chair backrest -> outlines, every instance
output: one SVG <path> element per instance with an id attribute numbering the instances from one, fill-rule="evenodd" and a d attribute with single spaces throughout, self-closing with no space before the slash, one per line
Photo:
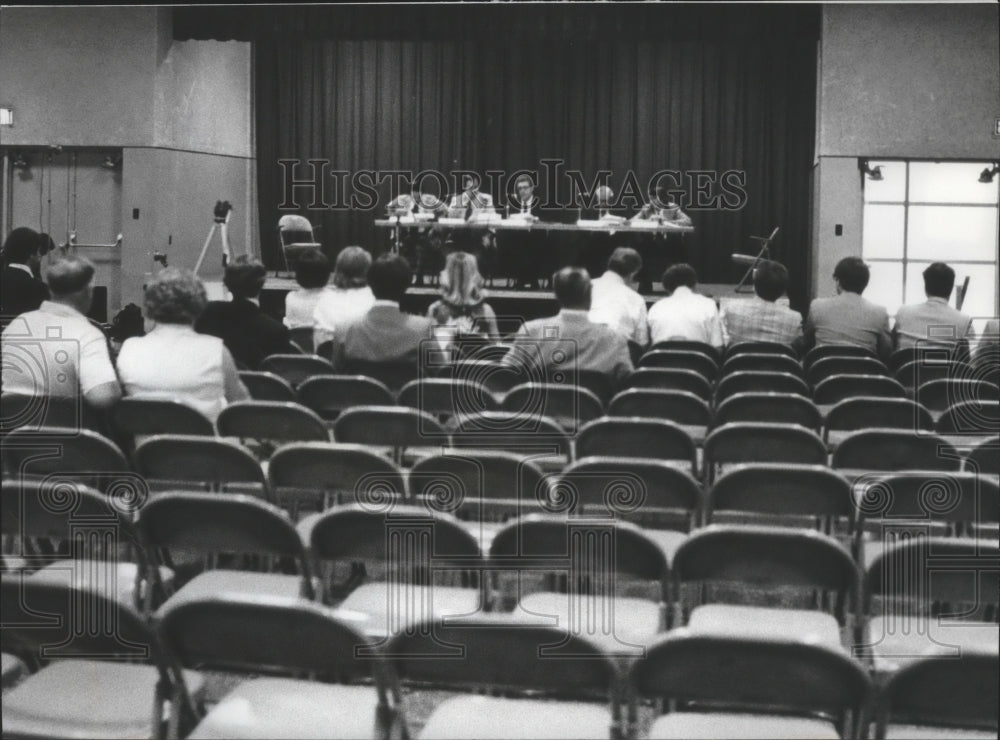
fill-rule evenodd
<path id="1" fill-rule="evenodd" d="M 338 442 L 377 446 L 402 448 L 420 446 L 449 445 L 449 436 L 435 416 L 417 409 L 398 406 L 357 406 L 343 411 L 334 424 L 334 438 Z"/>
<path id="2" fill-rule="evenodd" d="M 805 374 L 799 361 L 790 355 L 770 352 L 760 353 L 747 353 L 734 354 L 728 358 L 722 368 L 722 375 L 725 376 L 737 372 L 778 372 L 789 373 L 801 377 Z"/>
<path id="3" fill-rule="evenodd" d="M 521 367 L 502 364 L 499 360 L 493 359 L 458 360 L 453 366 L 451 372 L 451 377 L 456 380 L 472 382 L 483 386 L 496 396 L 501 396 L 517 385 L 531 380 L 530 376 Z"/>
<path id="4" fill-rule="evenodd" d="M 454 427 L 451 431 L 452 446 L 458 448 L 472 448 L 495 449 L 523 454 L 536 455 L 545 454 L 569 457 L 573 451 L 570 437 L 557 421 L 543 417 L 529 417 L 523 414 L 503 412 L 484 412 L 459 416 L 454 419 Z"/>
<path id="5" fill-rule="evenodd" d="M 580 458 L 597 455 L 650 458 L 664 460 L 682 460 L 690 463 L 692 472 L 696 469 L 696 447 L 690 434 L 676 424 L 665 420 L 635 417 L 605 417 L 586 424 L 577 435 L 576 446 L 576 456 Z"/>
<path id="6" fill-rule="evenodd" d="M 259 371 L 239 371 L 240 378 L 253 400 L 278 401 L 296 401 L 296 393 L 289 382 L 275 373 Z"/>
<path id="7" fill-rule="evenodd" d="M 295 388 L 307 379 L 316 375 L 330 375 L 336 372 L 330 361 L 317 355 L 275 354 L 267 357 L 261 362 L 260 370 L 274 373 L 287 381 Z"/>
<path id="8" fill-rule="evenodd" d="M 576 372 L 576 376 L 575 380 L 577 385 L 588 390 L 594 394 L 601 402 L 605 406 L 609 403 L 617 388 L 615 381 L 606 373 L 599 370 L 588 368 L 578 368 Z"/>
<path id="9" fill-rule="evenodd" d="M 891 675 L 880 693 L 876 719 L 876 740 L 885 740 L 890 725 L 897 724 L 910 726 L 936 726 L 949 729 L 957 738 L 961 733 L 961 728 L 996 732 L 998 728 L 998 697 L 1000 693 L 1000 660 L 996 651 L 978 651 L 963 649 L 963 654 L 925 657 L 906 665 Z"/>
<path id="10" fill-rule="evenodd" d="M 6 391 L 0 394 L 0 437 L 13 430 L 22 427 L 34 429 L 46 427 L 99 429 L 100 421 L 97 414 L 79 397 L 75 398 L 45 397 Z"/>
<path id="11" fill-rule="evenodd" d="M 121 450 L 111 441 L 95 432 L 78 428 L 45 428 L 31 429 L 23 427 L 12 431 L 5 437 L 2 447 L 3 473 L 8 476 L 33 477 L 65 476 L 80 481 L 84 481 L 100 490 L 106 490 L 115 482 L 134 481 L 134 476 Z"/>
<path id="12" fill-rule="evenodd" d="M 723 377 L 719 383 L 716 392 L 716 404 L 720 403 L 729 397 L 738 393 L 755 392 L 793 393 L 809 398 L 810 394 L 808 385 L 798 376 L 791 373 L 781 372 L 770 372 L 740 371 L 731 373 Z"/>
<path id="13" fill-rule="evenodd" d="M 677 630 L 659 638 L 631 668 L 629 684 L 633 692 L 642 697 L 672 699 L 708 703 L 715 706 L 773 714 L 776 710 L 804 714 L 827 713 L 837 717 L 842 737 L 857 737 L 864 720 L 864 711 L 873 694 L 871 682 L 862 666 L 842 652 L 826 646 L 788 640 L 767 640 L 745 637 L 702 635 Z"/>
<path id="14" fill-rule="evenodd" d="M 996 480 L 968 472 L 918 471 L 868 475 L 854 482 L 859 494 L 857 506 L 859 516 L 868 519 L 882 519 L 891 524 L 907 521 L 922 524 L 937 522 L 976 524 L 1000 521 L 1000 487 Z"/>
<path id="15" fill-rule="evenodd" d="M 743 354 L 764 354 L 783 355 L 798 361 L 798 353 L 791 345 L 777 342 L 765 341 L 744 341 L 731 344 L 726 348 L 724 364 L 734 357 Z"/>
<path id="16" fill-rule="evenodd" d="M 137 470 L 149 481 L 156 481 L 172 485 L 181 484 L 206 486 L 213 490 L 231 489 L 249 485 L 260 488 L 263 495 L 267 498 L 267 485 L 261 465 L 247 449 L 228 440 L 192 436 L 172 435 L 158 435 L 143 441 L 136 450 L 134 456 Z"/>
<path id="17" fill-rule="evenodd" d="M 290 340 L 307 356 L 313 354 L 314 350 L 314 329 L 311 325 L 310 326 L 294 327 L 289 330 Z"/>
<path id="18" fill-rule="evenodd" d="M 825 425 L 825 435 L 832 431 L 852 431 L 869 428 L 893 428 L 926 431 L 932 431 L 934 427 L 933 418 L 927 409 L 913 401 L 905 398 L 893 398 L 861 396 L 848 398 L 837 403 L 827 413 Z"/>
<path id="19" fill-rule="evenodd" d="M 896 380 L 883 375 L 833 375 L 819 382 L 814 388 L 813 399 L 817 405 L 827 405 L 834 404 L 849 398 L 859 397 L 906 398 L 906 392 L 902 385 Z"/>
<path id="20" fill-rule="evenodd" d="M 909 362 L 894 371 L 895 378 L 907 388 L 915 388 L 930 380 L 945 379 L 977 379 L 977 373 L 973 367 L 967 363 L 948 360 L 930 359 Z"/>
<path id="21" fill-rule="evenodd" d="M 710 383 L 699 373 L 689 370 L 672 370 L 661 368 L 642 367 L 631 373 L 626 380 L 626 387 L 631 388 L 639 388 L 669 390 L 690 392 L 707 401 L 711 398 L 712 389 Z"/>
<path id="22" fill-rule="evenodd" d="M 347 364 L 347 373 L 362 375 L 372 378 L 382 383 L 394 393 L 398 393 L 405 384 L 420 377 L 420 370 L 416 362 L 410 361 L 370 361 L 351 358 Z"/>
<path id="23" fill-rule="evenodd" d="M 923 343 L 894 351 L 889 358 L 887 364 L 891 372 L 895 374 L 899 369 L 911 362 L 938 363 L 956 362 L 961 363 L 966 363 L 970 360 L 967 343 L 959 342 L 950 346 L 939 344 Z"/>
<path id="24" fill-rule="evenodd" d="M 355 444 L 313 443 L 293 443 L 280 447 L 269 460 L 267 473 L 269 484 L 277 500 L 283 502 L 288 499 L 304 498 L 326 509 L 330 504 L 356 503 L 378 507 L 405 497 L 407 488 L 402 471 L 392 461 L 364 446 Z"/>
<path id="25" fill-rule="evenodd" d="M 224 408 L 217 419 L 216 425 L 220 436 L 236 437 L 247 439 L 292 441 L 329 441 L 329 431 L 325 423 L 316 413 L 302 405 L 294 402 L 244 401 L 232 403 Z"/>
<path id="26" fill-rule="evenodd" d="M 119 432 L 132 435 L 172 434 L 214 436 L 216 432 L 211 421 L 197 410 L 180 400 L 126 397 L 120 400 L 112 410 L 112 423 Z"/>
<path id="27" fill-rule="evenodd" d="M 773 423 L 796 424 L 818 431 L 822 423 L 822 414 L 809 398 L 796 393 L 780 393 L 748 392 L 731 395 L 719 404 L 715 412 L 714 424 L 719 426 L 732 422 L 752 422 L 756 421 Z"/>
<path id="28" fill-rule="evenodd" d="M 396 401 L 394 395 L 385 384 L 370 377 L 359 375 L 347 375 L 331 376 L 313 376 L 306 380 L 297 388 L 296 393 L 298 402 L 317 413 L 322 418 L 328 420 L 335 419 L 341 412 L 354 406 L 371 405 L 394 405 Z"/>
<path id="29" fill-rule="evenodd" d="M 604 407 L 599 398 L 589 390 L 575 385 L 563 385 L 551 383 L 524 383 L 513 388 L 505 395 L 501 404 L 502 411 L 524 415 L 531 418 L 546 417 L 554 419 L 573 434 L 582 425 L 603 415 Z"/>
<path id="30" fill-rule="evenodd" d="M 814 362 L 824 358 L 833 356 L 856 357 L 876 357 L 875 353 L 871 349 L 855 345 L 820 345 L 809 350 L 803 358 L 803 366 L 808 370 Z"/>
<path id="31" fill-rule="evenodd" d="M 278 225 L 279 232 L 284 236 L 292 234 L 304 234 L 308 236 L 308 240 L 312 242 L 313 236 L 313 228 L 310 221 L 306 218 L 297 214 L 286 214 L 279 218 Z"/>
<path id="32" fill-rule="evenodd" d="M 721 351 L 708 343 L 691 340 L 675 340 L 662 341 L 652 344 L 647 351 L 664 350 L 676 350 L 700 352 L 719 364 L 721 360 Z"/>
<path id="33" fill-rule="evenodd" d="M 942 412 L 952 405 L 964 401 L 995 401 L 1000 399 L 1000 390 L 997 386 L 990 383 L 972 379 L 940 379 L 929 381 L 920 385 L 915 392 L 915 399 L 933 412 Z"/>
<path id="34" fill-rule="evenodd" d="M 942 434 L 995 434 L 1000 433 L 1000 402 L 996 401 L 985 400 L 983 401 L 961 401 L 949 407 L 939 418 L 935 429 Z"/>
<path id="35" fill-rule="evenodd" d="M 613 397 L 608 408 L 608 415 L 622 417 L 647 417 L 666 420 L 682 425 L 699 426 L 707 426 L 711 424 L 712 416 L 708 403 L 701 397 L 690 392 L 640 388 L 635 388 L 621 391 Z"/>
<path id="36" fill-rule="evenodd" d="M 491 614 L 429 621 L 394 636 L 385 650 L 393 658 L 397 673 L 404 679 L 437 685 L 449 685 L 465 690 L 472 688 L 521 689 L 545 690 L 564 695 L 596 693 L 605 696 L 615 690 L 618 672 L 610 657 L 591 641 L 562 627 L 527 623 L 509 615 Z"/>
<path id="37" fill-rule="evenodd" d="M 468 380 L 459 380 L 448 378 L 423 378 L 406 383 L 399 392 L 398 405 L 417 409 L 431 414 L 447 416 L 499 410 L 499 404 L 494 396 L 484 385 Z"/>
<path id="38" fill-rule="evenodd" d="M 732 422 L 716 428 L 706 438 L 703 449 L 704 477 L 709 483 L 715 479 L 718 466 L 731 463 L 774 462 L 825 465 L 827 461 L 826 446 L 816 432 L 798 425 L 756 422 Z"/>
<path id="39" fill-rule="evenodd" d="M 719 369 L 715 361 L 702 352 L 683 350 L 665 349 L 646 352 L 640 359 L 639 367 L 655 367 L 667 369 L 679 369 L 688 370 L 699 373 L 710 382 L 714 382 L 718 379 Z"/>
<path id="40" fill-rule="evenodd" d="M 717 512 L 746 512 L 782 516 L 843 517 L 853 522 L 855 515 L 855 506 L 850 483 L 840 474 L 824 466 L 783 463 L 749 463 L 735 466 L 717 479 L 708 494 L 706 512 L 708 520 Z"/>
<path id="41" fill-rule="evenodd" d="M 964 470 L 979 473 L 1000 474 L 1000 437 L 993 438 L 982 441 L 969 452 L 963 464 Z"/>
<path id="42" fill-rule="evenodd" d="M 932 434 L 894 429 L 866 429 L 854 433 L 845 438 L 833 453 L 831 465 L 835 468 L 890 471 L 903 470 L 960 470 L 962 460 L 955 448 L 948 442 Z"/>
<path id="43" fill-rule="evenodd" d="M 811 364 L 806 374 L 806 378 L 810 385 L 815 387 L 818 383 L 827 378 L 836 375 L 888 375 L 888 368 L 878 358 L 868 357 L 856 357 L 835 355 L 819 359 Z"/>

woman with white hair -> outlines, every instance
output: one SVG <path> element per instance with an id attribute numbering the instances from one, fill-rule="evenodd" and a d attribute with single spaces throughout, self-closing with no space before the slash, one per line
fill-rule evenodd
<path id="1" fill-rule="evenodd" d="M 368 272 L 372 264 L 371 253 L 359 246 L 349 246 L 341 250 L 335 262 L 332 286 L 323 291 L 317 302 L 313 315 L 314 323 L 314 346 L 318 352 L 321 345 L 332 340 L 336 334 L 366 314 L 374 304 L 375 298 L 368 284 Z"/>

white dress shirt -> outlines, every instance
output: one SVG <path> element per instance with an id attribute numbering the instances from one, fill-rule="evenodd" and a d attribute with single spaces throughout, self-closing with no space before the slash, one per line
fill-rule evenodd
<path id="1" fill-rule="evenodd" d="M 725 333 L 718 309 L 714 300 L 696 293 L 686 286 L 678 286 L 672 295 L 659 300 L 649 309 L 648 318 L 651 342 L 655 343 L 675 339 L 705 342 L 715 347 L 723 347 L 726 343 Z"/>
<path id="2" fill-rule="evenodd" d="M 327 288 L 326 286 L 318 288 L 303 288 L 287 293 L 285 300 L 285 315 L 283 321 L 288 328 L 313 327 L 315 322 L 314 315 L 317 304 Z"/>
<path id="3" fill-rule="evenodd" d="M 589 318 L 592 322 L 604 324 L 623 337 L 645 347 L 649 342 L 649 331 L 647 323 L 647 308 L 645 299 L 636 291 L 627 285 L 622 276 L 612 270 L 608 270 L 592 281 L 592 297 Z"/>
<path id="4" fill-rule="evenodd" d="M 368 286 L 356 288 L 328 288 L 321 295 L 313 314 L 315 330 L 314 335 L 314 347 L 318 348 L 324 342 L 332 340 L 336 334 L 365 315 L 375 302 L 375 297 Z"/>

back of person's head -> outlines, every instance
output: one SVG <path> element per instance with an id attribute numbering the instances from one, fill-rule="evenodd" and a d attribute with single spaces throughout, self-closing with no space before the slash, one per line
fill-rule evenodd
<path id="1" fill-rule="evenodd" d="M 248 299 L 257 297 L 263 288 L 267 271 L 261 263 L 244 255 L 237 258 L 226 266 L 223 283 L 234 297 Z"/>
<path id="2" fill-rule="evenodd" d="M 845 257 L 838 262 L 834 271 L 834 277 L 842 290 L 858 294 L 862 294 L 868 284 L 870 277 L 869 267 L 860 257 Z"/>
<path id="3" fill-rule="evenodd" d="M 334 286 L 341 289 L 365 287 L 368 283 L 368 274 L 373 262 L 370 253 L 360 246 L 349 246 L 340 251 L 336 259 L 333 280 Z"/>
<path id="4" fill-rule="evenodd" d="M 320 288 L 328 284 L 331 271 L 331 265 L 325 254 L 318 248 L 310 248 L 300 253 L 294 264 L 295 280 L 303 289 Z"/>
<path id="5" fill-rule="evenodd" d="M 465 252 L 459 251 L 449 254 L 446 260 L 445 267 L 440 276 L 442 299 L 453 306 L 472 306 L 481 303 L 483 297 L 481 289 L 483 279 L 478 269 L 478 264 L 474 255 Z"/>
<path id="6" fill-rule="evenodd" d="M 88 304 L 91 291 L 91 285 L 95 272 L 95 268 L 92 262 L 85 258 L 74 256 L 68 256 L 54 262 L 46 269 L 45 280 L 54 299 L 68 301 L 73 299 L 85 297 Z"/>
<path id="7" fill-rule="evenodd" d="M 754 286 L 756 294 L 764 300 L 772 302 L 786 294 L 788 282 L 788 272 L 783 264 L 772 261 L 766 260 L 760 262 L 754 270 Z"/>
<path id="8" fill-rule="evenodd" d="M 697 284 L 697 275 L 693 267 L 686 263 L 680 263 L 671 266 L 665 271 L 662 277 L 662 284 L 665 290 L 668 294 L 672 294 L 676 288 L 683 286 L 687 287 L 693 290 Z"/>
<path id="9" fill-rule="evenodd" d="M 636 250 L 630 247 L 618 247 L 612 252 L 607 265 L 607 269 L 619 275 L 624 278 L 630 278 L 639 272 L 643 266 L 642 258 Z"/>
<path id="10" fill-rule="evenodd" d="M 14 263 L 25 264 L 32 258 L 40 254 L 43 245 L 43 241 L 39 233 L 27 227 L 20 227 L 11 231 L 4 242 L 2 249 L 2 261 L 5 266 Z"/>
<path id="11" fill-rule="evenodd" d="M 585 269 L 577 267 L 565 267 L 555 273 L 552 280 L 555 297 L 560 307 L 566 309 L 572 309 L 589 310 L 591 303 L 591 280 L 589 274 Z"/>
<path id="12" fill-rule="evenodd" d="M 193 324 L 204 308 L 207 302 L 206 291 L 201 281 L 189 270 L 171 267 L 160 271 L 147 286 L 144 296 L 144 306 L 147 317 L 159 323 L 176 324 Z"/>
<path id="13" fill-rule="evenodd" d="M 948 265 L 941 262 L 935 262 L 928 266 L 923 273 L 925 292 L 928 297 L 936 297 L 948 300 L 953 290 L 955 281 L 955 271 Z"/>
<path id="14" fill-rule="evenodd" d="M 394 301 L 398 302 L 402 300 L 412 280 L 412 272 L 409 264 L 402 256 L 386 254 L 381 256 L 373 262 L 368 273 L 368 281 L 373 294 L 376 299 Z"/>

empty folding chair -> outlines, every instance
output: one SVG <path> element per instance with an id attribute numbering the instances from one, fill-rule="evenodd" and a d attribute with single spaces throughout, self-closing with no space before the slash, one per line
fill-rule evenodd
<path id="1" fill-rule="evenodd" d="M 387 649 L 401 678 L 418 692 L 422 686 L 449 687 L 467 694 L 450 698 L 436 706 L 423 728 L 421 738 L 602 738 L 623 736 L 619 726 L 620 697 L 618 672 L 615 663 L 597 644 L 562 627 L 528 623 L 509 615 L 494 614 L 475 618 L 438 620 L 422 624 L 391 639 Z"/>
<path id="2" fill-rule="evenodd" d="M 968 348 L 964 343 L 959 343 L 951 347 L 944 345 L 927 343 L 897 350 L 890 355 L 887 364 L 888 368 L 894 375 L 907 364 L 915 362 L 926 363 L 968 363 L 970 359 Z"/>
<path id="3" fill-rule="evenodd" d="M 551 383 L 526 383 L 514 387 L 505 395 L 501 404 L 501 410 L 508 413 L 524 415 L 530 418 L 546 417 L 556 420 L 566 429 L 568 433 L 573 434 L 584 424 L 604 415 L 604 408 L 599 398 L 587 389 L 574 385 L 562 385 Z"/>
<path id="4" fill-rule="evenodd" d="M 631 700 L 630 716 L 636 714 L 634 701 L 639 698 L 671 700 L 669 706 L 695 704 L 691 709 L 682 708 L 656 718 L 649 730 L 648 738 L 852 738 L 864 736 L 867 706 L 873 694 L 871 682 L 861 666 L 841 652 L 822 645 L 808 644 L 789 639 L 759 639 L 754 637 L 701 635 L 679 631 L 662 636 L 631 669 L 629 681 Z"/>
<path id="5" fill-rule="evenodd" d="M 484 412 L 477 414 L 462 415 L 455 418 L 451 431 L 452 446 L 456 448 L 474 448 L 500 450 L 533 456 L 544 469 L 561 469 L 572 457 L 572 441 L 566 431 L 554 420 L 543 417 L 531 417 L 523 414 L 503 412 Z"/>
<path id="6" fill-rule="evenodd" d="M 373 378 L 388 387 L 396 395 L 405 384 L 420 377 L 426 377 L 431 374 L 428 369 L 421 370 L 417 363 L 410 361 L 369 361 L 352 359 L 345 369 L 348 374 L 362 375 Z"/>
<path id="7" fill-rule="evenodd" d="M 806 378 L 809 384 L 814 387 L 827 378 L 837 375 L 888 375 L 888 368 L 878 359 L 871 357 L 855 357 L 834 355 L 817 360 L 809 367 L 806 373 Z"/>
<path id="8" fill-rule="evenodd" d="M 895 378 L 908 389 L 915 389 L 927 381 L 942 379 L 976 379 L 977 373 L 970 364 L 951 361 L 940 361 L 920 360 L 907 363 L 897 369 L 894 373 Z"/>
<path id="9" fill-rule="evenodd" d="M 314 351 L 314 328 L 311 326 L 295 327 L 289 330 L 290 338 L 293 344 L 297 346 L 305 355 L 311 355 Z"/>
<path id="10" fill-rule="evenodd" d="M 740 371 L 724 376 L 717 387 L 715 399 L 717 404 L 738 393 L 783 393 L 796 394 L 806 397 L 810 397 L 809 387 L 802 378 L 790 373 L 778 372 L 768 372 Z"/>
<path id="11" fill-rule="evenodd" d="M 692 633 L 773 639 L 778 638 L 803 640 L 836 648 L 852 643 L 855 636 L 853 617 L 859 602 L 860 572 L 849 550 L 832 537 L 811 529 L 741 525 L 729 526 L 711 525 L 690 534 L 675 552 L 671 563 L 674 603 L 674 627 L 686 625 Z"/>
<path id="12" fill-rule="evenodd" d="M 963 462 L 963 469 L 970 472 L 994 474 L 1000 474 L 1000 437 L 994 437 L 978 443 L 967 455 Z"/>
<path id="13" fill-rule="evenodd" d="M 167 589 L 168 597 L 157 613 L 180 601 L 228 592 L 312 599 L 315 593 L 309 565 L 299 535 L 285 512 L 266 502 L 242 494 L 226 495 L 207 493 L 168 492 L 154 497 L 140 512 L 138 523 L 140 533 L 149 548 L 158 548 L 164 555 L 166 565 L 171 565 L 175 556 L 201 555 L 211 564 L 218 562 L 219 556 L 245 556 L 242 564 L 249 565 L 247 558 L 258 560 L 261 573 L 246 569 L 214 568 L 200 573 L 172 593 Z M 292 561 L 299 575 L 291 575 L 276 571 L 285 566 Z M 147 589 L 147 612 L 152 610 L 152 589 Z M 151 568 L 153 578 L 158 578 L 156 570 Z M 231 564 L 241 564 L 238 559 Z"/>
<path id="14" fill-rule="evenodd" d="M 517 385 L 532 380 L 531 376 L 520 367 L 503 364 L 498 360 L 473 359 L 475 360 L 460 360 L 452 365 L 450 377 L 455 380 L 471 382 L 484 387 L 498 398 Z"/>
<path id="15" fill-rule="evenodd" d="M 499 404 L 491 392 L 483 385 L 472 381 L 447 378 L 423 378 L 408 383 L 399 391 L 398 404 L 405 407 L 414 408 L 434 415 L 451 417 L 457 414 L 466 414 L 499 410 Z"/>
<path id="16" fill-rule="evenodd" d="M 887 544 L 865 570 L 864 632 L 855 652 L 870 659 L 877 674 L 894 671 L 922 655 L 936 654 L 957 658 L 966 649 L 985 648 L 997 652 L 1000 627 L 997 623 L 1000 598 L 997 591 L 1000 580 L 1000 548 L 996 540 L 919 536 L 907 531 L 896 540 L 890 532 L 883 536 Z"/>
<path id="17" fill-rule="evenodd" d="M 360 375 L 340 375 L 336 376 L 315 376 L 304 381 L 296 390 L 297 402 L 312 410 L 325 420 L 332 421 L 343 411 L 355 406 L 382 405 L 394 405 L 396 400 L 392 392 L 382 383 L 372 378 Z"/>
<path id="18" fill-rule="evenodd" d="M 299 525 L 299 532 L 317 566 L 323 588 L 323 600 L 345 611 L 363 615 L 358 627 L 366 634 L 382 638 L 411 628 L 419 622 L 436 617 L 469 615 L 484 609 L 486 602 L 480 578 L 483 564 L 480 547 L 473 535 L 454 517 L 434 511 L 428 506 L 404 506 L 390 503 L 379 508 L 354 504 L 336 507 L 305 518 Z M 380 580 L 368 579 L 368 573 L 384 575 Z M 345 577 L 338 577 L 347 569 L 342 566 L 351 566 Z"/>
<path id="19" fill-rule="evenodd" d="M 165 643 L 181 664 L 204 670 L 221 670 L 241 677 L 198 722 L 190 737 L 260 738 L 265 737 L 307 737 L 386 738 L 399 729 L 396 725 L 399 697 L 382 659 L 351 614 L 339 614 L 321 605 L 293 600 L 227 593 L 208 595 L 173 605 L 164 613 L 158 627 Z"/>
<path id="20" fill-rule="evenodd" d="M 270 495 L 261 465 L 249 450 L 230 440 L 172 435 L 158 435 L 141 442 L 134 455 L 136 468 L 149 484 L 159 490 L 176 488 L 251 493 L 267 499 Z"/>
<path id="21" fill-rule="evenodd" d="M 605 372 L 593 369 L 579 368 L 575 374 L 576 385 L 592 392 L 601 402 L 605 407 L 618 389 L 618 384 Z"/>
<path id="22" fill-rule="evenodd" d="M 48 663 L 3 694 L 3 736 L 61 738 L 186 736 L 192 726 L 197 704 L 203 700 L 204 682 L 198 673 L 180 670 L 148 623 L 131 606 L 99 592 L 76 584 L 44 582 L 5 577 L 0 585 L 3 617 L 2 632 L 3 647 L 36 664 L 42 656 Z M 170 714 L 169 730 L 164 724 Z"/>
<path id="23" fill-rule="evenodd" d="M 799 425 L 815 431 L 819 430 L 822 424 L 822 417 L 818 409 L 809 398 L 795 393 L 778 393 L 748 392 L 731 395 L 719 404 L 715 412 L 714 423 L 717 427 L 732 422 L 752 422 L 756 421 Z"/>
<path id="24" fill-rule="evenodd" d="M 409 448 L 439 448 L 449 446 L 449 435 L 436 417 L 416 409 L 397 406 L 359 406 L 347 410 L 340 415 L 334 425 L 334 437 L 336 441 L 383 448 L 390 447 L 396 462 L 402 464 L 404 452 Z"/>
<path id="25" fill-rule="evenodd" d="M 675 350 L 695 352 L 700 352 L 719 364 L 721 360 L 721 351 L 708 343 L 690 340 L 675 340 L 677 339 L 657 342 L 651 345 L 648 351 L 663 350 Z"/>
<path id="26" fill-rule="evenodd" d="M 1 450 L 4 476 L 25 479 L 58 479 L 80 482 L 104 492 L 116 486 L 120 492 L 127 490 L 141 493 L 145 486 L 131 469 L 122 452 L 113 442 L 95 432 L 78 428 L 43 428 L 31 429 L 24 427 L 10 431 L 5 438 Z"/>
<path id="27" fill-rule="evenodd" d="M 769 353 L 743 353 L 733 355 L 727 359 L 722 368 L 722 376 L 737 372 L 782 372 L 802 377 L 804 373 L 800 362 L 795 358 L 787 354 Z"/>
<path id="28" fill-rule="evenodd" d="M 88 429 L 102 433 L 106 432 L 103 417 L 80 398 L 65 398 L 31 395 L 5 391 L 0 396 L 0 437 L 11 431 L 22 427 L 32 429 L 56 427 L 74 429 Z"/>
<path id="29" fill-rule="evenodd" d="M 613 398 L 608 409 L 608 416 L 627 417 L 646 417 L 670 421 L 684 428 L 697 441 L 703 440 L 712 419 L 712 414 L 707 402 L 697 395 L 682 391 L 669 391 L 653 389 L 633 388 L 619 393 Z"/>
<path id="30" fill-rule="evenodd" d="M 275 373 L 259 371 L 241 371 L 239 375 L 253 400 L 274 401 L 296 401 L 296 393 L 289 382 Z"/>
<path id="31" fill-rule="evenodd" d="M 925 432 L 931 432 L 934 428 L 934 422 L 928 410 L 915 402 L 905 398 L 861 397 L 848 398 L 833 405 L 827 413 L 824 429 L 824 439 L 832 448 L 836 448 L 847 435 L 862 429 L 881 428 L 894 428 Z"/>
<path id="32" fill-rule="evenodd" d="M 1000 390 L 993 384 L 973 379 L 941 379 L 929 381 L 918 386 L 915 395 L 915 400 L 923 405 L 933 412 L 941 413 L 954 404 L 966 401 L 995 401 L 1000 400 Z"/>
<path id="33" fill-rule="evenodd" d="M 605 417 L 589 423 L 580 430 L 576 440 L 576 458 L 598 455 L 604 455 L 682 461 L 686 464 L 690 464 L 692 473 L 697 471 L 697 451 L 693 440 L 689 434 L 678 425 L 663 420 L 632 417 Z"/>
<path id="34" fill-rule="evenodd" d="M 997 736 L 1000 663 L 996 650 L 965 649 L 960 655 L 922 657 L 893 674 L 880 692 L 876 714 L 875 738 L 962 737 L 971 740 L 988 740 Z"/>
<path id="35" fill-rule="evenodd" d="M 689 370 L 700 374 L 712 384 L 718 379 L 719 368 L 716 362 L 701 352 L 680 350 L 651 350 L 643 355 L 640 359 L 639 366 L 644 367 Z"/>
<path id="36" fill-rule="evenodd" d="M 509 522 L 494 537 L 489 550 L 490 564 L 499 601 L 496 608 L 524 613 L 525 618 L 546 622 L 552 619 L 572 632 L 593 636 L 610 652 L 624 655 L 637 654 L 667 623 L 668 566 L 666 552 L 642 529 L 628 522 L 557 515 L 532 514 Z M 541 581 L 539 589 L 530 587 L 531 580 Z M 636 595 L 645 584 L 645 596 Z M 566 588 L 558 588 L 560 579 Z"/>
<path id="37" fill-rule="evenodd" d="M 662 368 L 646 368 L 637 369 L 629 375 L 625 382 L 626 388 L 637 388 L 682 391 L 692 393 L 707 401 L 711 399 L 712 391 L 711 385 L 701 374 L 688 370 L 670 370 Z"/>
<path id="38" fill-rule="evenodd" d="M 334 504 L 354 503 L 379 507 L 406 497 L 406 486 L 402 471 L 391 461 L 367 447 L 359 444 L 309 443 L 293 443 L 280 447 L 270 459 L 267 472 L 269 484 L 277 501 L 283 506 L 291 509 L 294 518 L 302 505 L 311 510 L 323 510 Z"/>
<path id="39" fill-rule="evenodd" d="M 133 438 L 138 435 L 173 434 L 184 435 L 215 436 L 214 424 L 198 410 L 179 400 L 126 397 L 120 400 L 111 410 L 112 424 L 119 433 Z"/>
<path id="40" fill-rule="evenodd" d="M 1000 401 L 961 401 L 949 407 L 939 418 L 935 427 L 938 433 L 949 435 L 996 435 L 1000 430 Z"/>
<path id="41" fill-rule="evenodd" d="M 813 394 L 813 399 L 816 404 L 822 406 L 828 406 L 849 398 L 862 397 L 905 398 L 906 394 L 902 385 L 894 379 L 881 375 L 835 375 L 826 378 L 815 386 Z"/>
<path id="42" fill-rule="evenodd" d="M 788 344 L 766 341 L 744 341 L 731 344 L 726 348 L 724 364 L 736 356 L 744 354 L 752 354 L 757 355 L 761 354 L 780 355 L 787 356 L 797 361 L 798 359 L 798 354 L 794 348 Z"/>
<path id="43" fill-rule="evenodd" d="M 808 370 L 812 364 L 821 359 L 833 356 L 856 357 L 876 357 L 875 353 L 868 348 L 854 345 L 822 345 L 814 347 L 806 353 L 803 359 L 803 366 Z"/>
<path id="44" fill-rule="evenodd" d="M 961 458 L 955 448 L 943 439 L 932 434 L 894 429 L 865 429 L 846 436 L 833 453 L 831 464 L 833 468 L 855 471 L 949 470 L 960 470 Z"/>
<path id="45" fill-rule="evenodd" d="M 222 410 L 216 422 L 216 426 L 220 436 L 238 438 L 245 444 L 251 445 L 257 455 L 263 458 L 269 457 L 277 444 L 293 441 L 330 441 L 330 432 L 323 420 L 314 412 L 301 404 L 288 402 L 243 401 L 232 403 Z"/>
<path id="46" fill-rule="evenodd" d="M 738 463 L 761 462 L 777 462 L 825 465 L 827 461 L 826 447 L 817 433 L 798 425 L 773 423 L 733 422 L 715 428 L 706 438 L 703 450 L 704 481 L 712 483 L 721 471 L 722 466 Z"/>
<path id="47" fill-rule="evenodd" d="M 273 373 L 283 378 L 295 389 L 308 378 L 319 375 L 331 375 L 337 372 L 328 359 L 315 355 L 276 354 L 266 358 L 261 362 L 260 370 Z"/>

